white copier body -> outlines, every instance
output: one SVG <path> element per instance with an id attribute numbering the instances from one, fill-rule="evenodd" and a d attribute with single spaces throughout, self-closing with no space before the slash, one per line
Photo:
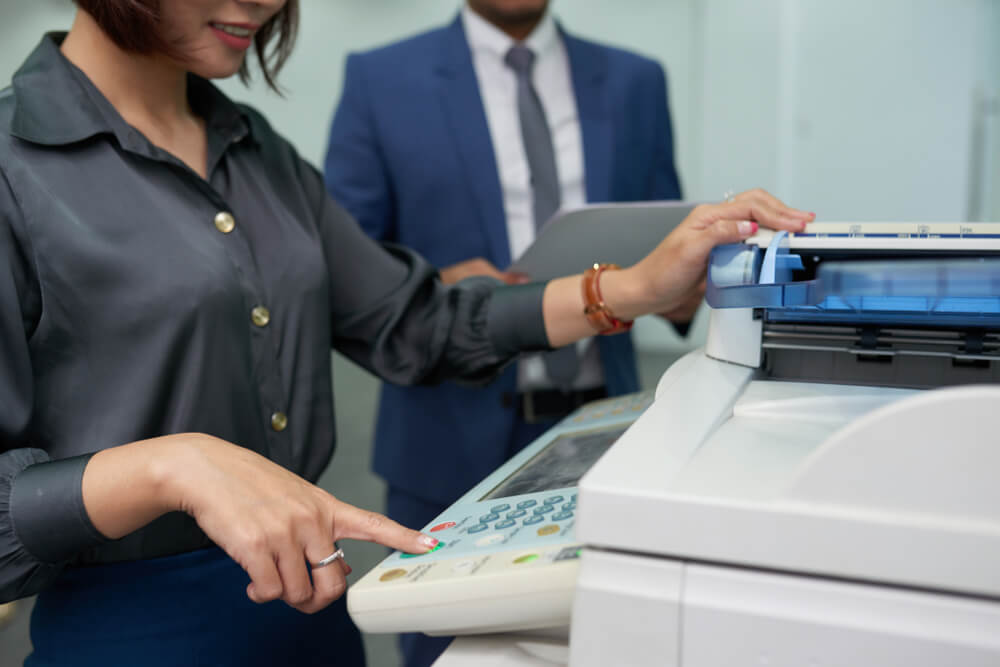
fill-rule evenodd
<path id="1" fill-rule="evenodd" d="M 672 365 L 654 391 L 584 405 L 491 474 L 424 528 L 440 538 L 439 548 L 427 554 L 391 554 L 348 590 L 348 610 L 362 631 L 462 635 L 436 663 L 440 667 L 572 664 L 576 667 L 945 665 L 1000 666 L 1000 223 L 812 223 L 803 234 L 761 232 L 746 243 L 713 249 L 705 298 L 713 308 L 706 345 Z"/>
<path id="2" fill-rule="evenodd" d="M 760 237 L 749 253 L 736 249 L 737 257 L 713 256 L 708 297 L 722 307 L 712 310 L 707 345 L 676 362 L 661 378 L 652 405 L 580 481 L 577 535 L 584 546 L 572 612 L 569 659 L 574 667 L 669 665 L 696 667 L 744 665 L 1000 665 L 1000 385 L 1000 277 L 997 270 L 1000 224 L 905 226 L 830 224 L 790 238 Z M 809 273 L 812 280 L 782 283 L 782 262 Z M 848 268 L 821 275 L 822 265 Z"/>

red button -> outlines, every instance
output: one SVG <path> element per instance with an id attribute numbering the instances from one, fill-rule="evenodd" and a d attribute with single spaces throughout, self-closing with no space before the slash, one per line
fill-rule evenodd
<path id="1" fill-rule="evenodd" d="M 442 530 L 453 527 L 457 524 L 454 522 L 445 522 L 435 526 L 430 529 L 430 532 L 434 532 Z"/>

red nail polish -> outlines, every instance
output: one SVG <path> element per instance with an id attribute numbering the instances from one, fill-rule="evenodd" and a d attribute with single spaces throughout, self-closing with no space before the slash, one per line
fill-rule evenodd
<path id="1" fill-rule="evenodd" d="M 751 222 L 752 228 L 751 235 L 757 233 L 759 227 L 758 223 L 755 222 Z"/>

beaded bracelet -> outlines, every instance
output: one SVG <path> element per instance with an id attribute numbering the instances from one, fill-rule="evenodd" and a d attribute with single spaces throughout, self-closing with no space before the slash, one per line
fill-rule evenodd
<path id="1" fill-rule="evenodd" d="M 600 264 L 596 263 L 584 272 L 582 283 L 582 290 L 585 307 L 584 314 L 592 326 L 602 335 L 610 335 L 628 331 L 633 325 L 633 321 L 623 321 L 614 317 L 601 295 L 599 284 L 600 275 L 607 270 L 619 270 L 619 266 L 615 264 Z"/>

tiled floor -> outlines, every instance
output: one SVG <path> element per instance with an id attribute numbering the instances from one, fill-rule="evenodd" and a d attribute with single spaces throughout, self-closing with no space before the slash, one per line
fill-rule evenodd
<path id="1" fill-rule="evenodd" d="M 378 386 L 374 378 L 353 364 L 335 355 L 334 362 L 334 387 L 336 396 L 338 447 L 332 463 L 320 479 L 320 486 L 333 492 L 343 501 L 380 512 L 384 506 L 384 483 L 370 472 L 370 448 Z M 30 600 L 20 602 L 14 621 L 0 630 L 0 667 L 20 666 L 31 648 L 28 633 L 28 619 L 31 604 Z M 348 581 L 356 580 L 388 553 L 381 546 L 360 542 L 345 542 L 344 547 L 354 571 Z M 369 665 L 373 667 L 394 667 L 400 663 L 393 636 L 367 635 L 365 639 Z M 643 388 L 652 388 L 662 373 L 676 357 L 675 355 L 642 353 L 638 362 Z"/>

